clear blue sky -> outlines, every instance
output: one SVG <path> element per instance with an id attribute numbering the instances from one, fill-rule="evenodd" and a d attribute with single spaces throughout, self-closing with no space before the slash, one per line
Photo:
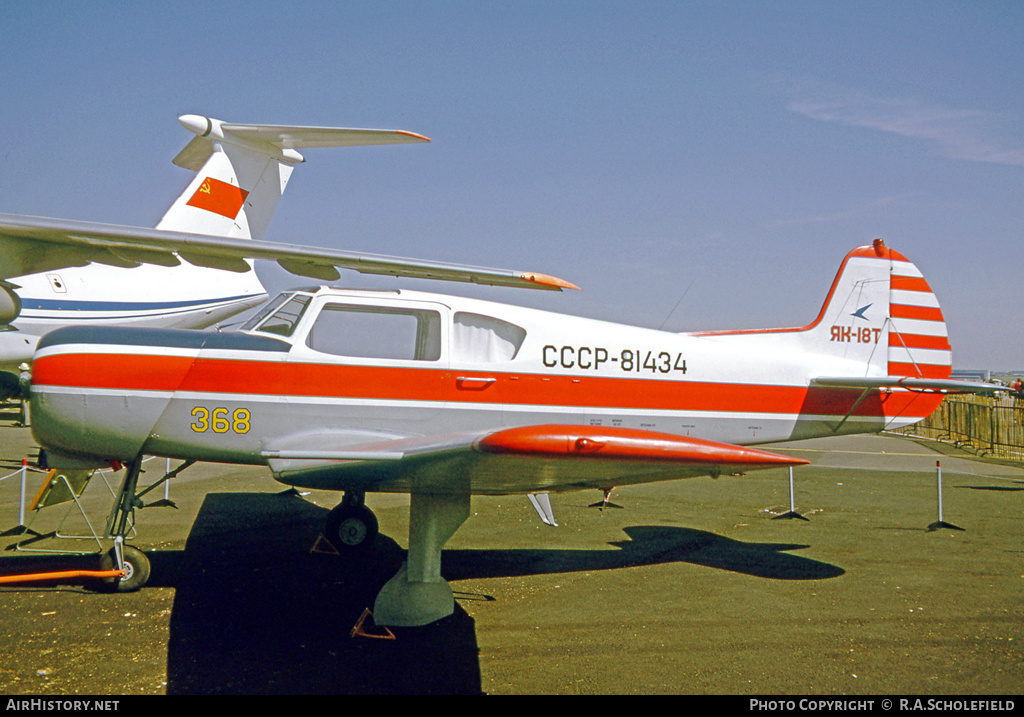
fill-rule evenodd
<path id="1" fill-rule="evenodd" d="M 964 2 L 526 2 L 20 2 L 1 2 L 0 211 L 152 227 L 190 176 L 169 161 L 191 137 L 175 120 L 184 112 L 233 121 L 405 129 L 432 137 L 430 145 L 307 151 L 271 224 L 267 239 L 556 274 L 583 287 L 583 291 L 557 294 L 345 276 L 350 284 L 446 291 L 676 330 L 797 326 L 814 319 L 844 253 L 879 236 L 921 267 L 944 306 L 957 368 L 1024 369 L 1024 3 L 1019 0 Z M 268 281 L 278 287 L 286 275 L 263 266 Z"/>

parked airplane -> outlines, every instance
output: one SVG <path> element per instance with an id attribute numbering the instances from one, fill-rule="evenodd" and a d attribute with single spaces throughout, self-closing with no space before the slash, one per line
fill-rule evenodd
<path id="1" fill-rule="evenodd" d="M 272 258 L 293 274 L 327 280 L 338 278 L 336 266 L 367 271 L 545 288 L 565 288 L 571 285 L 538 274 L 476 268 L 264 243 L 260 241 L 296 164 L 305 161 L 297 149 L 427 142 L 428 138 L 406 131 L 235 124 L 193 115 L 181 115 L 179 122 L 196 135 L 172 161 L 197 173 L 153 230 L 0 214 L 0 370 L 9 370 L 30 359 L 40 336 L 57 327 L 80 323 L 167 328 L 204 328 L 258 305 L 268 297 L 253 268 L 253 258 Z"/>
<path id="2" fill-rule="evenodd" d="M 54 466 L 87 467 L 120 460 L 127 465 L 122 492 L 122 515 L 130 513 L 142 455 L 268 466 L 276 480 L 293 486 L 346 492 L 328 520 L 325 535 L 338 549 L 364 547 L 377 533 L 376 519 L 363 503 L 367 492 L 410 492 L 409 558 L 376 598 L 374 616 L 379 625 L 423 625 L 453 612 L 452 591 L 440 574 L 441 548 L 469 515 L 470 495 L 532 494 L 623 485 L 802 464 L 806 461 L 755 448 L 751 444 L 881 430 L 911 424 L 931 414 L 948 390 L 986 391 L 995 387 L 950 380 L 951 352 L 939 303 L 916 266 L 878 240 L 847 254 L 818 317 L 807 328 L 679 334 L 440 294 L 345 290 L 325 287 L 281 293 L 237 332 L 70 328 L 49 333 L 37 348 L 32 389 L 33 433 Z"/>

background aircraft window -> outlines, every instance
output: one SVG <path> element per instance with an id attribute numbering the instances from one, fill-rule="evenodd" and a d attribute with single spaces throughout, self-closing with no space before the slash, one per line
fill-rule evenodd
<path id="1" fill-rule="evenodd" d="M 261 323 L 257 322 L 258 316 L 246 324 L 243 329 L 248 328 L 258 323 L 257 331 L 269 333 L 287 337 L 292 335 L 295 327 L 309 303 L 311 296 L 304 294 L 296 294 L 282 304 Z"/>
<path id="2" fill-rule="evenodd" d="M 314 350 L 329 354 L 354 357 L 435 361 L 441 357 L 440 314 L 434 311 L 328 304 L 317 317 L 307 339 L 307 345 Z"/>
<path id="3" fill-rule="evenodd" d="M 457 361 L 480 362 L 492 362 L 512 360 L 517 354 L 526 336 L 526 331 L 518 326 L 492 317 L 466 312 L 458 312 L 454 315 L 452 346 L 453 359 Z"/>

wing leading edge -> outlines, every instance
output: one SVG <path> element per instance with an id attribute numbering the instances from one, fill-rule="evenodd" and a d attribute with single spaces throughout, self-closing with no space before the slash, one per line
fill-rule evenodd
<path id="1" fill-rule="evenodd" d="M 808 464 L 805 460 L 757 449 L 644 430 L 598 426 L 540 425 L 511 428 L 493 432 L 410 438 L 345 446 L 334 451 L 322 447 L 331 440 L 329 434 L 316 441 L 317 450 L 281 445 L 262 451 L 278 481 L 307 488 L 391 492 L 468 492 L 476 494 L 501 495 L 615 486 Z"/>
<path id="2" fill-rule="evenodd" d="M 84 266 L 92 262 L 123 267 L 153 264 L 176 267 L 182 258 L 194 265 L 233 271 L 249 271 L 247 259 L 274 260 L 289 273 L 325 281 L 334 281 L 341 277 L 337 269 L 350 269 L 361 273 L 464 282 L 508 287 L 556 290 L 579 288 L 568 282 L 542 273 L 478 267 L 259 241 L 126 226 L 5 214 L 0 216 L 0 252 L 0 280 L 71 266 Z"/>

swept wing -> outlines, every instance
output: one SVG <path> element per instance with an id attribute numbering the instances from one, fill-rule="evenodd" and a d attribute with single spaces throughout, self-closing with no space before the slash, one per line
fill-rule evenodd
<path id="1" fill-rule="evenodd" d="M 361 273 L 475 283 L 489 285 L 552 290 L 578 287 L 561 279 L 537 272 L 496 269 L 392 257 L 388 256 L 172 231 L 77 221 L 4 214 L 0 214 L 0 280 L 72 266 L 83 266 L 92 262 L 127 268 L 147 264 L 175 266 L 183 259 L 193 265 L 242 272 L 250 270 L 246 259 L 273 260 L 290 273 L 323 281 L 336 281 L 340 276 L 338 269 L 350 269 Z"/>

